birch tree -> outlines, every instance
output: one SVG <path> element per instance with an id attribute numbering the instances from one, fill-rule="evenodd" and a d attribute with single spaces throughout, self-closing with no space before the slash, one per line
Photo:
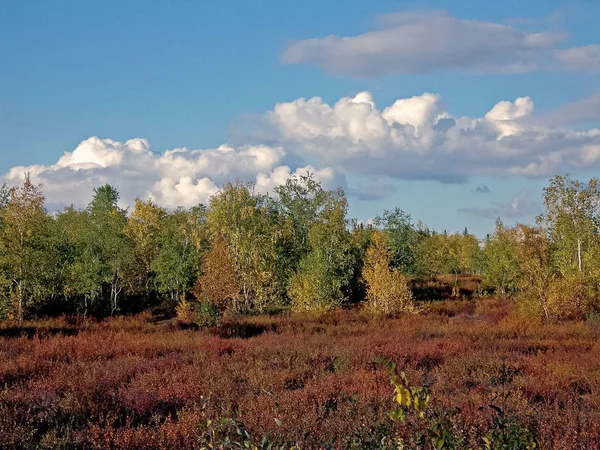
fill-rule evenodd
<path id="1" fill-rule="evenodd" d="M 543 199 L 546 209 L 545 213 L 539 217 L 539 221 L 547 227 L 552 248 L 554 263 L 564 277 L 573 271 L 583 272 L 586 268 L 585 263 L 586 257 L 597 243 L 598 215 L 600 204 L 600 192 L 597 178 L 592 178 L 587 184 L 572 179 L 568 175 L 552 177 L 548 186 L 543 189 Z"/>
<path id="2" fill-rule="evenodd" d="M 33 184 L 27 174 L 23 186 L 10 189 L 7 201 L 0 211 L 0 270 L 3 274 L 3 309 L 8 316 L 21 322 L 33 306 L 50 295 L 52 269 L 55 264 L 55 254 L 51 245 L 52 221 L 44 207 L 44 197 L 40 187 Z"/>

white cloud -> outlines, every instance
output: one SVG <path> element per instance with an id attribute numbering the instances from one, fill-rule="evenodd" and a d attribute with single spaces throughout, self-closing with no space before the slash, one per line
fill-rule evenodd
<path id="1" fill-rule="evenodd" d="M 317 169 L 310 165 L 292 171 L 289 166 L 281 166 L 277 167 L 270 173 L 261 173 L 256 176 L 256 191 L 263 193 L 269 193 L 275 197 L 274 188 L 285 183 L 288 178 L 295 176 L 311 174 L 320 182 L 324 189 L 333 190 L 342 187 L 346 187 L 346 181 L 344 176 L 336 172 L 330 168 Z"/>
<path id="2" fill-rule="evenodd" d="M 123 205 L 131 205 L 136 197 L 149 198 L 166 207 L 190 207 L 200 203 L 206 203 L 225 181 L 232 181 L 236 178 L 256 181 L 258 189 L 264 192 L 271 191 L 273 187 L 285 181 L 293 171 L 287 166 L 281 165 L 285 155 L 284 148 L 259 145 L 235 147 L 224 145 L 215 149 L 197 150 L 179 149 L 169 150 L 161 154 L 153 152 L 146 139 L 132 139 L 123 143 L 107 139 L 92 137 L 80 143 L 74 151 L 65 153 L 55 164 L 48 166 L 15 167 L 0 178 L 0 182 L 5 181 L 11 184 L 19 184 L 28 172 L 36 183 L 42 183 L 50 209 L 58 209 L 71 203 L 81 207 L 92 199 L 94 188 L 107 183 L 113 185 L 120 191 Z M 345 184 L 344 177 L 328 168 L 316 169 L 310 166 L 297 169 L 295 173 L 312 172 L 325 186 L 333 188 Z"/>
<path id="3" fill-rule="evenodd" d="M 94 188 L 106 183 L 113 185 L 121 192 L 123 205 L 131 205 L 135 197 L 150 198 L 167 207 L 188 206 L 206 202 L 226 182 L 237 178 L 255 181 L 258 192 L 270 192 L 290 176 L 310 172 L 327 188 L 346 187 L 349 195 L 364 200 L 383 199 L 395 191 L 393 179 L 417 179 L 447 182 L 464 182 L 472 176 L 501 177 L 511 175 L 546 177 L 558 172 L 594 169 L 600 165 L 600 130 L 595 128 L 585 130 L 568 127 L 569 118 L 590 119 L 597 117 L 598 95 L 562 106 L 543 116 L 535 116 L 533 100 L 527 97 L 497 103 L 482 117 L 454 117 L 438 94 L 430 93 L 399 99 L 380 110 L 369 92 L 362 92 L 352 97 L 344 97 L 331 106 L 318 97 L 278 104 L 262 118 L 270 126 L 257 130 L 262 139 L 256 145 L 222 146 L 211 149 L 191 150 L 182 147 L 155 154 L 146 139 L 133 139 L 123 142 L 91 137 L 60 157 L 55 164 L 13 168 L 0 177 L 0 183 L 18 184 L 28 171 L 35 182 L 42 183 L 52 210 L 72 203 L 81 207 L 91 200 Z M 346 186 L 346 173 L 358 174 L 351 186 Z"/>
<path id="4" fill-rule="evenodd" d="M 559 48 L 566 38 L 565 34 L 551 31 L 532 33 L 521 31 L 515 26 L 485 21 L 459 19 L 439 10 L 414 13 L 398 13 L 382 16 L 379 21 L 380 28 L 355 36 L 340 37 L 333 35 L 321 38 L 313 38 L 292 42 L 282 54 L 282 62 L 290 64 L 308 64 L 320 67 L 332 74 L 362 77 L 372 77 L 395 73 L 402 74 L 419 74 L 450 70 L 457 70 L 475 74 L 492 73 L 520 73 L 543 69 L 590 70 L 600 70 L 599 60 L 600 46 L 596 45 L 566 49 Z"/>
<path id="5" fill-rule="evenodd" d="M 448 112 L 439 95 L 428 93 L 407 99 L 398 99 L 393 105 L 382 110 L 378 109 L 369 93 L 364 92 L 352 97 L 344 97 L 331 106 L 318 97 L 277 104 L 274 109 L 266 114 L 266 119 L 278 132 L 280 142 L 300 155 L 307 156 L 335 169 L 371 176 L 385 176 L 402 179 L 429 179 L 448 182 L 463 182 L 470 176 L 502 176 L 514 174 L 529 176 L 548 176 L 555 172 L 576 168 L 588 167 L 598 160 L 597 147 L 600 143 L 600 129 L 578 130 L 551 125 L 533 115 L 534 103 L 529 97 L 518 98 L 514 102 L 504 101 L 493 106 L 485 116 L 480 118 L 454 117 Z"/>

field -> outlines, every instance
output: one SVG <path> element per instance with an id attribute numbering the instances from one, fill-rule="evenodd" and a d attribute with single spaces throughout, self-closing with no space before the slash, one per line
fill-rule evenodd
<path id="1" fill-rule="evenodd" d="M 227 319 L 217 330 L 184 329 L 172 320 L 157 321 L 149 314 L 87 323 L 58 319 L 15 326 L 5 324 L 0 327 L 0 448 L 268 448 L 268 441 L 275 448 L 382 448 L 393 439 L 403 438 L 407 445 L 424 430 L 423 421 L 410 416 L 406 423 L 388 418 L 394 406 L 393 392 L 382 356 L 394 362 L 398 371 L 405 371 L 411 386 L 430 385 L 432 414 L 448 414 L 451 431 L 464 441 L 460 448 L 482 448 L 481 437 L 499 415 L 491 403 L 516 422 L 536 433 L 540 448 L 600 448 L 600 327 L 585 321 L 543 325 L 516 315 L 509 301 L 486 299 L 478 300 L 446 300 L 430 304 L 426 312 L 389 319 L 371 319 L 354 310 L 339 310 L 320 316 L 261 316 Z"/>

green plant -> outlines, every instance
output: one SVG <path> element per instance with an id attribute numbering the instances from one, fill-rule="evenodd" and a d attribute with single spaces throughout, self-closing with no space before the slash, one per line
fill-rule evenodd
<path id="1" fill-rule="evenodd" d="M 587 319 L 591 325 L 596 327 L 600 327 L 600 312 L 594 310 L 590 310 L 587 315 Z"/>
<path id="2" fill-rule="evenodd" d="M 221 312 L 216 305 L 210 302 L 206 301 L 202 301 L 197 304 L 195 308 L 194 321 L 195 324 L 202 328 L 210 327 L 215 326 L 220 322 L 221 316 Z"/>
<path id="3" fill-rule="evenodd" d="M 401 372 L 400 377 L 397 376 L 395 371 L 396 367 L 394 362 L 387 360 L 387 370 L 390 377 L 390 382 L 394 388 L 395 400 L 399 407 L 394 410 L 390 413 L 390 417 L 394 420 L 400 420 L 406 423 L 407 412 L 411 412 L 423 420 L 426 416 L 426 412 L 430 399 L 429 391 L 427 387 L 416 387 L 410 386 L 405 373 Z"/>

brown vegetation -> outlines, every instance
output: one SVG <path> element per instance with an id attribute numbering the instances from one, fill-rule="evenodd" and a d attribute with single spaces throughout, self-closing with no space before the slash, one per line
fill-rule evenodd
<path id="1" fill-rule="evenodd" d="M 431 407 L 440 412 L 457 408 L 453 421 L 453 431 L 465 439 L 465 447 L 482 448 L 481 436 L 494 416 L 488 405 L 500 388 L 511 392 L 505 410 L 537 432 L 540 448 L 600 448 L 600 329 L 584 321 L 542 324 L 514 313 L 512 303 L 500 299 L 446 301 L 430 304 L 426 313 L 389 319 L 372 319 L 355 310 L 332 311 L 321 316 L 262 316 L 226 319 L 220 327 L 200 332 L 180 329 L 173 321 L 153 323 L 150 315 L 112 318 L 99 322 L 58 320 L 19 325 L 0 323 L 0 448 L 201 448 L 213 444 L 243 440 L 236 432 L 245 430 L 253 441 L 259 443 L 266 432 L 270 442 L 303 448 L 379 448 L 383 437 L 394 436 L 410 440 L 420 429 L 419 421 L 391 421 L 388 414 L 394 407 L 393 393 L 382 357 L 390 358 L 415 386 L 431 383 Z M 497 383 L 504 363 L 509 375 L 502 387 Z"/>

